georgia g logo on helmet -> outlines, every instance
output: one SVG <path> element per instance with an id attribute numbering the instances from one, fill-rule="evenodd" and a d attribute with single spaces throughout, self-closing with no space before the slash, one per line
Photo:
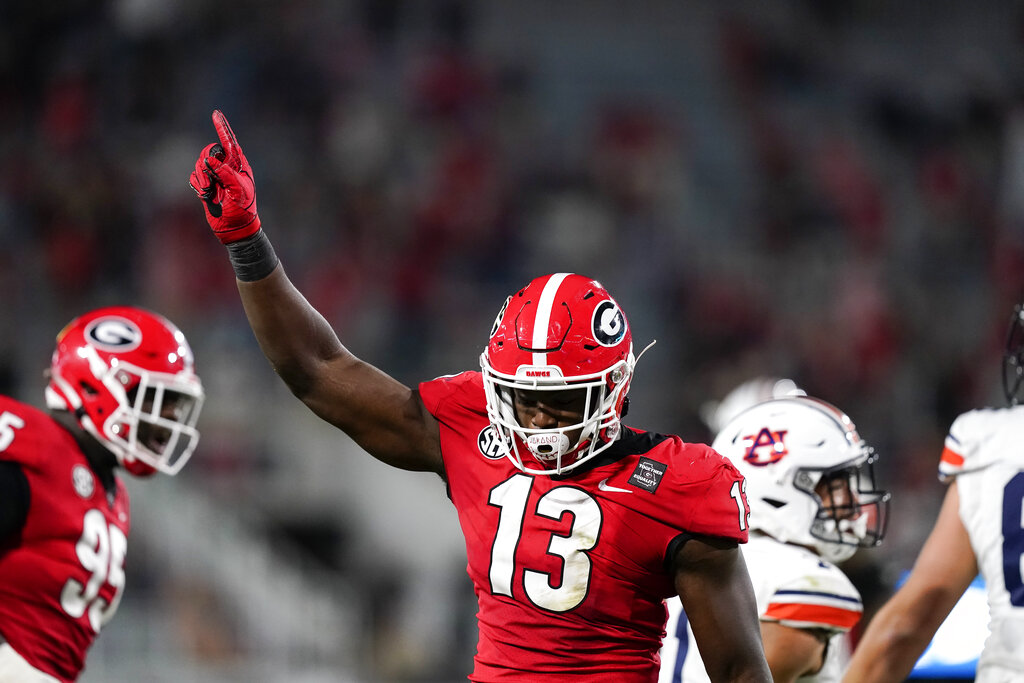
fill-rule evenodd
<path id="1" fill-rule="evenodd" d="M 604 300 L 595 307 L 592 323 L 592 328 L 594 339 L 603 346 L 613 347 L 624 338 L 626 331 L 626 324 L 624 315 L 617 305 L 612 300 Z"/>
<path id="2" fill-rule="evenodd" d="M 128 319 L 119 317 L 106 317 L 90 322 L 84 332 L 85 339 L 92 345 L 102 350 L 112 352 L 124 352 L 132 350 L 138 347 L 142 340 L 142 333 L 138 326 Z"/>

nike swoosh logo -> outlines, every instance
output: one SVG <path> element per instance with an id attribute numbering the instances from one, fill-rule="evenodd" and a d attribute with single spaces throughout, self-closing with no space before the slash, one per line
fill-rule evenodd
<path id="1" fill-rule="evenodd" d="M 209 212 L 214 218 L 220 218 L 222 215 L 222 209 L 221 205 L 216 203 L 212 197 L 210 198 L 204 197 L 203 200 L 206 204 Z"/>
<path id="2" fill-rule="evenodd" d="M 632 490 L 625 489 L 617 487 L 611 486 L 607 484 L 608 478 L 605 478 L 599 482 L 598 486 L 599 490 L 609 492 L 628 493 L 632 493 Z"/>
<path id="3" fill-rule="evenodd" d="M 209 168 L 208 160 L 207 163 L 206 175 L 211 182 L 202 198 L 211 216 L 219 219 L 222 215 L 222 206 L 214 201 L 215 193 L 215 189 L 214 185 L 219 179 L 215 172 Z M 210 156 L 215 156 L 222 161 L 224 160 L 224 153 L 219 144 L 210 149 Z"/>

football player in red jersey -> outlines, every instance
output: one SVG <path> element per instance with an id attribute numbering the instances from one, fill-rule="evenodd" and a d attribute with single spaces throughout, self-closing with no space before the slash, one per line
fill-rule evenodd
<path id="1" fill-rule="evenodd" d="M 247 317 L 267 358 L 288 386 L 315 414 L 340 429 L 381 462 L 409 470 L 433 472 L 444 479 L 465 536 L 469 573 L 477 593 L 479 637 L 472 682 L 585 680 L 591 683 L 654 683 L 658 678 L 660 644 L 665 630 L 667 597 L 680 594 L 713 681 L 770 681 L 761 644 L 754 595 L 738 544 L 746 542 L 748 509 L 740 473 L 708 446 L 684 443 L 680 438 L 629 428 L 620 423 L 635 362 L 631 331 L 621 308 L 597 281 L 565 272 L 538 278 L 508 298 L 495 321 L 478 370 L 447 376 L 408 387 L 348 352 L 327 322 L 289 281 L 259 223 L 252 171 L 224 115 L 216 110 L 212 118 L 220 141 L 202 149 L 189 182 L 204 203 L 208 224 L 228 250 Z"/>
<path id="2" fill-rule="evenodd" d="M 158 472 L 174 475 L 194 452 L 199 436 L 195 426 L 204 395 L 189 345 L 181 331 L 163 317 L 135 307 L 107 307 L 77 317 L 58 334 L 45 393 L 49 413 L 0 394 L 0 683 L 31 683 L 75 680 L 83 669 L 89 647 L 116 610 L 125 585 L 125 562 L 130 524 L 128 495 L 116 472 L 119 467 L 141 478 Z"/>

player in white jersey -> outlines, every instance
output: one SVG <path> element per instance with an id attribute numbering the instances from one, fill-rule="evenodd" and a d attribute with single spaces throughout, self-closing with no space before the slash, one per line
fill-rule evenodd
<path id="1" fill-rule="evenodd" d="M 775 681 L 839 681 L 849 653 L 844 636 L 859 620 L 862 612 L 861 595 L 835 563 L 849 558 L 858 548 L 880 544 L 885 531 L 889 493 L 875 489 L 872 472 L 875 456 L 846 415 L 825 401 L 799 395 L 765 401 L 735 415 L 717 435 L 712 448 L 730 459 L 746 477 L 751 536 L 743 552 L 754 587 L 766 657 Z M 662 652 L 660 683 L 695 683 L 709 680 L 678 600 L 669 600 L 670 617 Z"/>
<path id="2" fill-rule="evenodd" d="M 985 580 L 990 615 L 989 634 L 977 667 L 976 683 L 1000 683 L 1024 680 L 1024 517 L 1024 406 L 1019 405 L 1019 394 L 1024 384 L 1024 308 L 1018 304 L 1013 315 L 1003 366 L 1004 389 L 1009 408 L 972 410 L 957 417 L 949 430 L 939 466 L 939 478 L 949 486 L 933 529 L 920 552 L 907 581 L 873 618 L 859 643 L 844 681 L 851 683 L 904 680 L 936 632 L 979 571 Z"/>

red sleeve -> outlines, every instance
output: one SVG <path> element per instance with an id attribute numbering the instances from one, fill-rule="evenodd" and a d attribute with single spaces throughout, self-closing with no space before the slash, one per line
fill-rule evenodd
<path id="1" fill-rule="evenodd" d="M 689 465 L 684 471 L 677 471 L 676 476 L 687 478 L 680 485 L 688 489 L 699 487 L 699 494 L 694 496 L 694 504 L 687 506 L 683 526 L 693 533 L 734 539 L 742 544 L 748 541 L 749 509 L 745 492 L 745 479 L 734 465 L 711 448 L 703 445 L 687 444 L 693 448 Z"/>
<path id="2" fill-rule="evenodd" d="M 421 399 L 428 412 L 441 422 L 447 424 L 445 417 L 449 405 L 459 405 L 467 402 L 467 397 L 473 393 L 472 389 L 477 388 L 482 396 L 482 381 L 478 372 L 467 371 L 456 375 L 446 375 L 420 383 L 418 388 Z M 466 406 L 479 413 L 479 405 Z"/>

